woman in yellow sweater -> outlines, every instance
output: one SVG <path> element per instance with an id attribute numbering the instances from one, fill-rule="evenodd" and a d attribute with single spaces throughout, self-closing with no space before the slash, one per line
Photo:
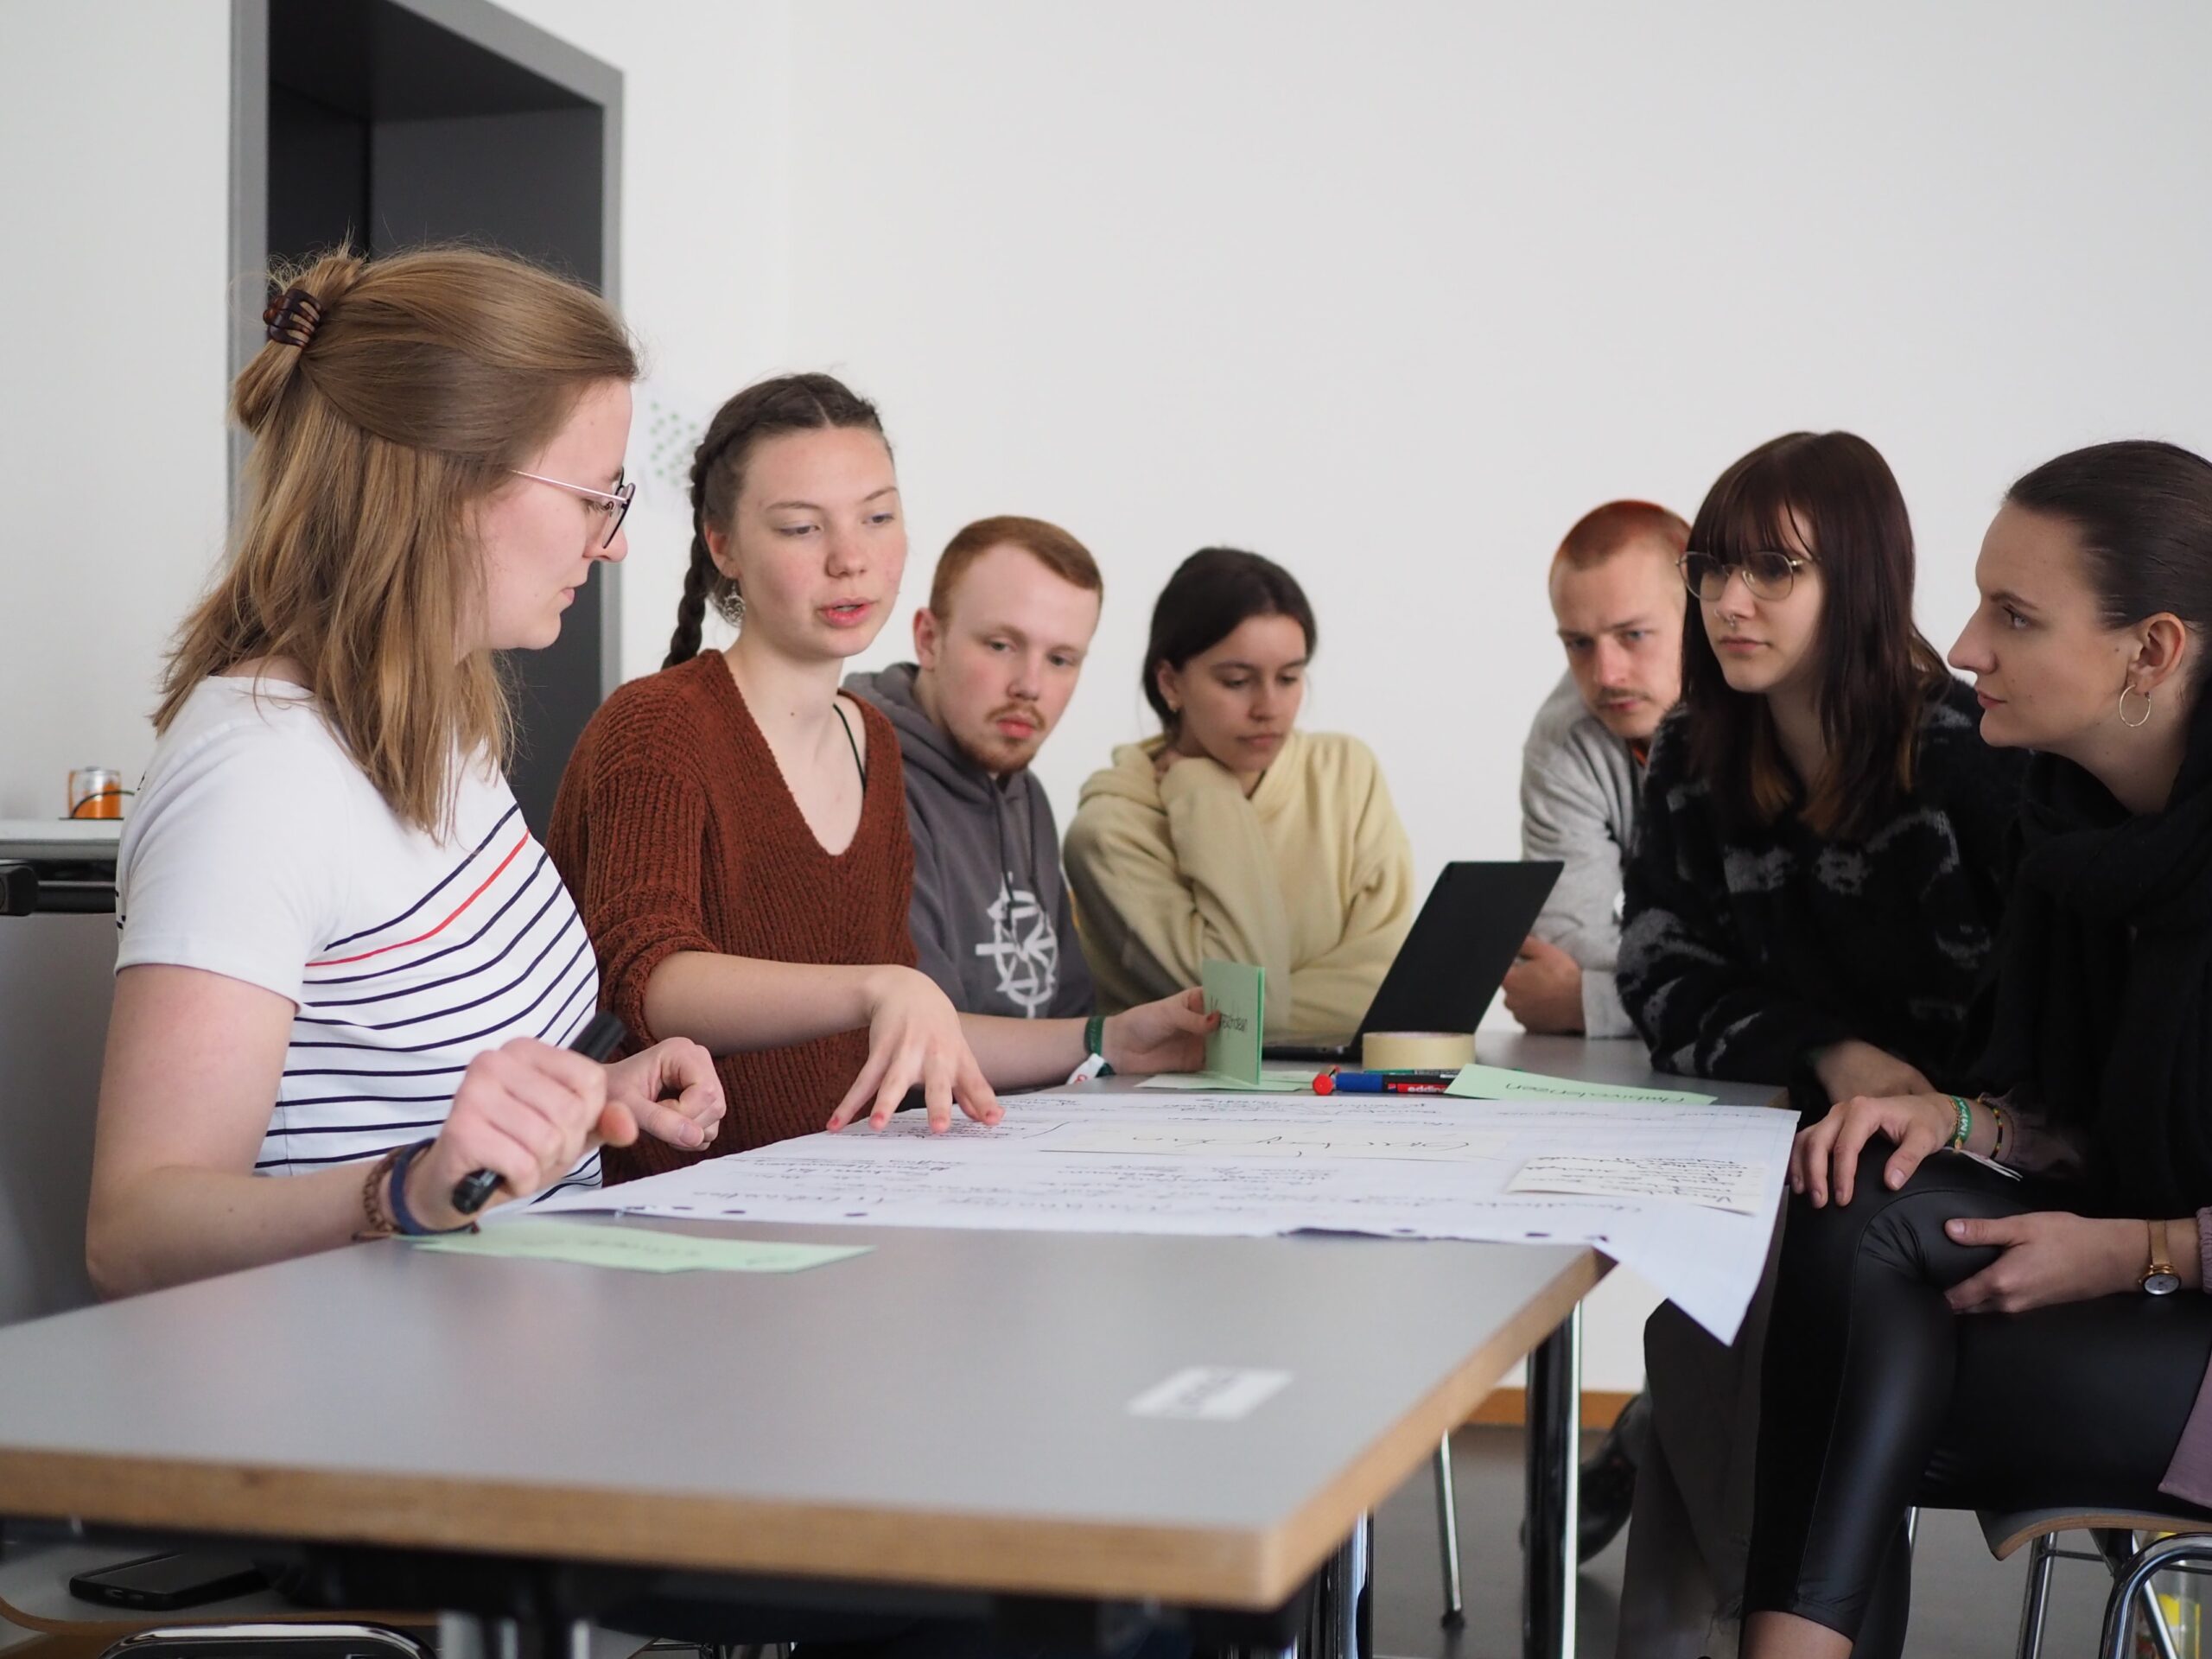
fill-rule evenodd
<path id="1" fill-rule="evenodd" d="M 1414 911 L 1413 854 L 1372 752 L 1350 735 L 1304 734 L 1295 728 L 1317 634 L 1308 600 L 1287 570 L 1251 552 L 1211 547 L 1191 556 L 1172 576 L 1154 607 L 1142 690 L 1165 728 L 1160 738 L 1116 749 L 1113 765 L 1086 781 L 1066 840 L 1066 866 L 1084 946 L 1104 1010 L 1128 1007 L 1194 982 L 1207 957 L 1255 963 L 1267 972 L 1267 1027 L 1274 1033 L 1353 1030 L 1410 927 Z"/>

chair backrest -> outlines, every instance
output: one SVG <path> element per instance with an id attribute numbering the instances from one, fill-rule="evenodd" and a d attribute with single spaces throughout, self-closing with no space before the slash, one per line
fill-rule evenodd
<path id="1" fill-rule="evenodd" d="M 112 914 L 41 914 L 0 918 L 0 1324 L 67 1310 L 93 1300 L 84 1265 L 85 1223 L 99 1071 L 112 994 L 117 929 Z"/>

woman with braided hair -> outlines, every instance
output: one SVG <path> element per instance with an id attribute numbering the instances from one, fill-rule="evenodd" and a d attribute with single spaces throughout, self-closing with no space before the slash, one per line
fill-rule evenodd
<path id="1" fill-rule="evenodd" d="M 733 1114 L 713 1152 L 739 1151 L 868 1117 L 878 1128 L 918 1085 L 934 1128 L 948 1128 L 954 1105 L 984 1124 L 1001 1116 L 995 1090 L 1057 1082 L 1095 1056 L 1121 1071 L 1186 1070 L 1199 1064 L 1208 1019 L 1194 991 L 1099 1020 L 1033 1020 L 961 1015 L 916 963 L 908 923 L 913 866 L 897 737 L 883 715 L 838 690 L 845 663 L 874 639 L 897 594 L 908 548 L 896 474 L 876 409 L 832 377 L 811 372 L 769 379 L 741 391 L 717 411 L 694 459 L 692 553 L 677 627 L 663 672 L 621 687 L 590 721 L 565 771 L 548 841 L 597 945 L 607 1001 L 634 1033 L 693 1037 L 714 1052 Z M 670 1168 L 704 1151 L 645 1146 L 609 1161 L 610 1179 Z M 700 653 L 709 606 L 740 629 L 728 650 Z"/>

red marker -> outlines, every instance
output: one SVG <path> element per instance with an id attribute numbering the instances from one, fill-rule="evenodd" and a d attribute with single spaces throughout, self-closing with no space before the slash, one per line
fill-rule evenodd
<path id="1" fill-rule="evenodd" d="M 1315 1077 L 1313 1085 L 1313 1092 L 1323 1096 L 1338 1093 L 1444 1093 L 1458 1074 L 1455 1071 L 1429 1070 L 1357 1071 L 1333 1068 Z"/>

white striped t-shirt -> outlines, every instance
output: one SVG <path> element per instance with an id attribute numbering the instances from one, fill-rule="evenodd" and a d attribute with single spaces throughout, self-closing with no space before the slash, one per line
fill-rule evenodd
<path id="1" fill-rule="evenodd" d="M 397 818 L 321 720 L 310 693 L 276 682 L 218 677 L 197 686 L 157 745 L 124 827 L 118 861 L 118 969 L 156 963 L 206 969 L 272 990 L 296 1005 L 283 1076 L 255 1166 L 259 1174 L 287 1175 L 362 1159 L 437 1133 L 470 1058 L 520 1035 L 565 1046 L 593 1015 L 600 988 L 594 953 L 571 899 L 494 766 L 465 767 L 453 834 L 439 840 Z M 596 1150 L 555 1188 L 599 1183 Z"/>

